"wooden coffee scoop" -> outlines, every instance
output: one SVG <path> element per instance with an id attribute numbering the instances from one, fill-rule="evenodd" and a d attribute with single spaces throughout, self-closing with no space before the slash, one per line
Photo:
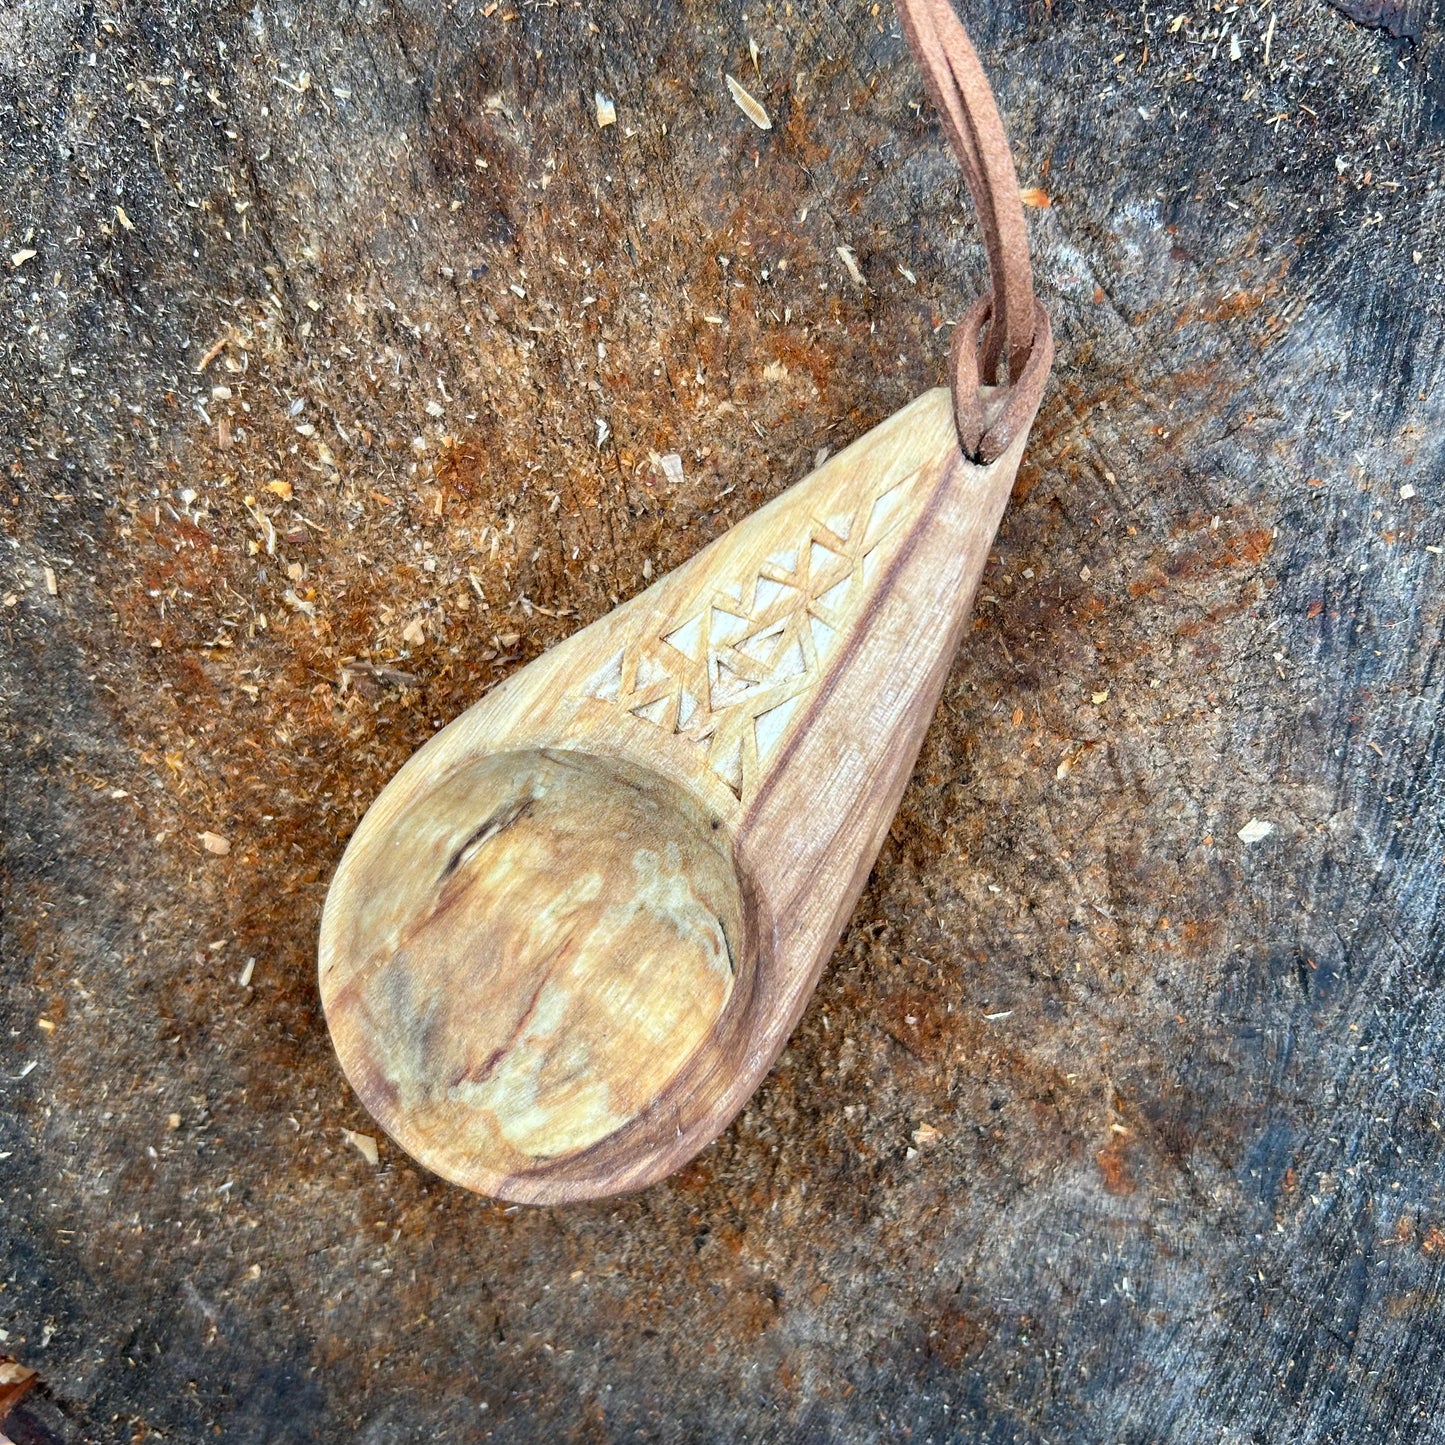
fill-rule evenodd
<path id="1" fill-rule="evenodd" d="M 992 312 L 985 301 L 959 326 L 969 393 L 928 392 L 646 590 L 517 672 L 417 751 L 385 789 L 354 834 L 330 888 L 320 934 L 320 985 L 329 1028 L 345 1072 L 373 1116 L 402 1147 L 437 1173 L 477 1191 L 518 1201 L 559 1202 L 636 1189 L 668 1174 L 719 1134 L 751 1095 L 787 1041 L 857 900 L 893 817 L 951 665 L 1052 359 L 1047 326 L 1029 290 L 1028 346 L 991 334 L 983 365 L 1009 366 L 998 387 L 982 386 L 976 348 Z M 904 21 L 933 88 L 955 84 L 960 29 L 942 0 L 903 0 Z M 964 408 L 976 430 L 977 461 L 959 449 Z"/>

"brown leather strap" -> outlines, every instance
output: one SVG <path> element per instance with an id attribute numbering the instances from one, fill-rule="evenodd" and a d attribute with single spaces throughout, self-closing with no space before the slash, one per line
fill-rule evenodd
<path id="1" fill-rule="evenodd" d="M 990 270 L 992 292 L 973 308 L 956 329 L 953 351 L 953 394 L 961 447 L 974 461 L 991 461 L 1003 452 L 1036 409 L 1053 355 L 1048 317 L 1034 297 L 1028 243 L 1016 172 L 993 93 L 969 38 L 947 0 L 895 0 L 899 17 L 931 98 L 940 115 L 979 218 Z M 1008 394 L 985 395 L 982 387 L 1005 387 Z"/>

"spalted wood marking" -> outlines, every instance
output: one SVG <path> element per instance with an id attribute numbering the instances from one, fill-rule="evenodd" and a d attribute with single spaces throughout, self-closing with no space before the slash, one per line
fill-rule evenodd
<path id="1" fill-rule="evenodd" d="M 965 639 L 873 878 L 774 1072 L 731 1128 L 675 1179 L 621 1201 L 509 1213 L 426 1176 L 381 1137 L 378 1168 L 342 1133 L 378 1134 L 337 1070 L 317 998 L 313 948 L 327 880 L 367 804 L 422 741 L 529 660 L 648 585 L 944 376 L 950 324 L 974 296 L 983 264 L 955 175 L 886 6 L 528 7 L 57 4 L 0 12 L 0 726 L 5 774 L 0 913 L 0 1195 L 5 1351 L 42 1376 L 16 1409 L 64 1440 L 626 1439 L 1431 1440 L 1444 1413 L 1442 1073 L 1442 565 L 1442 221 L 1436 159 L 1445 124 L 1445 48 L 1433 23 L 1415 47 L 1355 26 L 1318 0 L 1225 12 L 1012 3 L 963 11 L 997 87 L 1025 185 L 1049 199 L 1029 220 L 1060 357 Z M 767 108 L 767 133 L 736 108 L 726 73 Z M 597 130 L 595 92 L 614 99 L 617 124 Z"/>

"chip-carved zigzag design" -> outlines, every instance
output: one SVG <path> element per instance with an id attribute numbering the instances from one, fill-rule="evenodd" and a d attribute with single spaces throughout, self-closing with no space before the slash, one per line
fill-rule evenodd
<path id="1" fill-rule="evenodd" d="M 690 741 L 704 751 L 711 769 L 741 801 L 751 797 L 760 769 L 784 739 L 801 702 L 816 685 L 829 652 L 862 611 L 891 539 L 906 516 L 908 498 L 916 472 L 877 492 L 865 492 L 853 507 L 830 508 L 824 522 L 805 512 L 799 518 L 796 546 L 781 548 L 749 566 L 739 557 L 741 577 L 696 598 L 667 626 L 631 640 L 591 681 L 590 694 Z"/>

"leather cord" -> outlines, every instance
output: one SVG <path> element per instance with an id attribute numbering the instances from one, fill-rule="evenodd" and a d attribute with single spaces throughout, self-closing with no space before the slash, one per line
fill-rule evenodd
<path id="1" fill-rule="evenodd" d="M 899 19 L 963 175 L 980 223 L 990 271 L 991 293 L 973 306 L 956 328 L 952 353 L 954 411 L 962 449 L 974 462 L 985 463 L 1002 454 L 1033 417 L 1052 361 L 1052 338 L 1047 314 L 1034 296 L 1028 242 L 1016 171 L 992 89 L 965 30 L 948 0 L 895 0 Z"/>

